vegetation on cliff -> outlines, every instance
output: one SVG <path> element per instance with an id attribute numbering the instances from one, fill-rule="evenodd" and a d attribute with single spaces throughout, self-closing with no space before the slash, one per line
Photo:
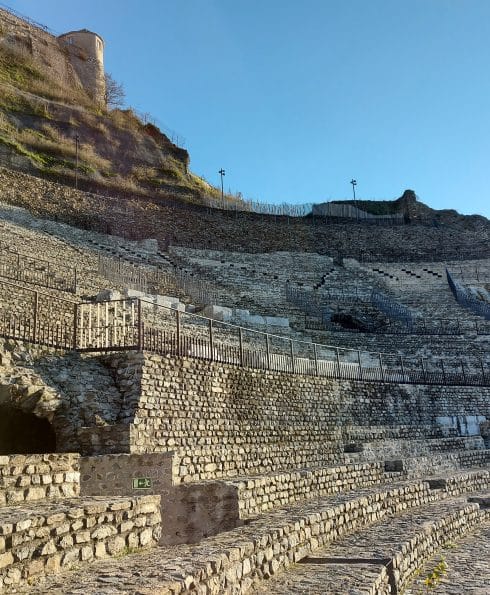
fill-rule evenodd
<path id="1" fill-rule="evenodd" d="M 189 156 L 186 150 L 177 146 L 151 122 L 145 121 L 130 109 L 104 110 L 94 103 L 82 89 L 64 86 L 46 75 L 27 50 L 0 43 L 0 165 L 13 164 L 30 173 L 38 173 L 61 182 L 73 184 L 77 176 L 79 186 L 94 190 L 164 198 L 172 196 L 199 203 L 203 196 L 220 197 L 220 191 L 188 170 Z"/>

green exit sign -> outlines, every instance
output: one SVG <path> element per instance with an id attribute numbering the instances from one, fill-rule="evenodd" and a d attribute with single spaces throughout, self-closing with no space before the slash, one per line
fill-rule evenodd
<path id="1" fill-rule="evenodd" d="M 132 483 L 133 490 L 134 489 L 150 489 L 152 486 L 152 479 L 150 478 L 133 478 Z"/>

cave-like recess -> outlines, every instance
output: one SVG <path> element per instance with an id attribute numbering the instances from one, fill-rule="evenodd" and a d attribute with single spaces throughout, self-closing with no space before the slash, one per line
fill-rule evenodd
<path id="1" fill-rule="evenodd" d="M 12 454 L 47 453 L 51 453 L 56 452 L 56 437 L 52 426 L 47 420 L 41 419 L 30 413 L 26 413 L 20 410 L 13 408 L 4 406 L 0 406 L 0 455 Z"/>

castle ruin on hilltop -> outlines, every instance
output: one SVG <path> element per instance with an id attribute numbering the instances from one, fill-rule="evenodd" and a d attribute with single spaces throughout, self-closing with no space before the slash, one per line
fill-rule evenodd
<path id="1" fill-rule="evenodd" d="M 98 104 L 105 104 L 106 89 L 104 67 L 104 42 L 101 36 L 86 29 L 68 32 L 57 36 L 53 34 L 45 27 L 35 22 L 16 15 L 13 11 L 0 8 L 0 44 L 16 52 L 24 52 L 33 58 L 35 62 L 41 65 L 49 77 L 62 83 L 67 88 L 81 88 Z"/>

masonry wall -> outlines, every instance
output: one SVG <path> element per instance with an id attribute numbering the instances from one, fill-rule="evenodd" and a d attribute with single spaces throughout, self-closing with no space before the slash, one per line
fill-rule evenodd
<path id="1" fill-rule="evenodd" d="M 0 42 L 17 50 L 25 52 L 32 57 L 35 62 L 40 65 L 45 73 L 52 79 L 68 87 L 82 87 L 82 84 L 71 63 L 67 53 L 63 51 L 62 47 L 54 35 L 19 18 L 7 11 L 0 9 Z"/>
<path id="2" fill-rule="evenodd" d="M 81 496 L 137 496 L 145 494 L 156 494 L 161 496 L 162 527 L 160 543 L 165 545 L 197 542 L 203 538 L 235 528 L 239 522 L 239 504 L 236 487 L 222 482 L 210 482 L 188 485 L 173 485 L 173 452 L 163 453 L 131 454 L 112 454 L 80 458 Z M 150 480 L 150 486 L 143 488 L 134 487 L 133 481 L 139 478 L 143 480 Z"/>
<path id="3" fill-rule="evenodd" d="M 437 417 L 460 416 L 475 416 L 490 417 L 490 387 L 466 387 L 418 386 L 334 380 L 281 373 L 267 372 L 193 359 L 133 353 L 109 358 L 125 404 L 123 418 L 130 424 L 129 449 L 133 453 L 178 451 L 181 455 L 179 475 L 193 478 L 193 466 L 198 464 L 211 473 L 228 461 L 235 470 L 239 461 L 244 461 L 244 469 L 261 473 L 271 469 L 318 465 L 337 459 L 353 433 L 353 427 L 369 430 L 364 440 L 379 438 L 442 438 L 444 434 L 436 422 Z"/>
<path id="4" fill-rule="evenodd" d="M 122 216 L 119 199 L 109 199 L 2 168 L 0 172 L 0 198 L 8 203 L 27 208 L 38 215 L 95 230 L 111 231 L 125 237 L 156 238 L 163 247 L 169 240 L 172 244 L 221 250 L 244 251 L 252 253 L 278 251 L 315 252 L 327 254 L 340 250 L 344 256 L 359 257 L 361 253 L 377 260 L 395 261 L 418 260 L 426 261 L 459 259 L 463 256 L 478 259 L 489 257 L 488 224 L 482 221 L 468 223 L 464 229 L 461 224 L 436 228 L 417 223 L 405 226 L 373 226 L 354 223 L 337 224 L 313 223 L 310 219 L 277 217 L 242 213 L 237 219 L 234 213 L 169 202 L 156 202 L 129 197 L 125 203 L 132 216 Z"/>

